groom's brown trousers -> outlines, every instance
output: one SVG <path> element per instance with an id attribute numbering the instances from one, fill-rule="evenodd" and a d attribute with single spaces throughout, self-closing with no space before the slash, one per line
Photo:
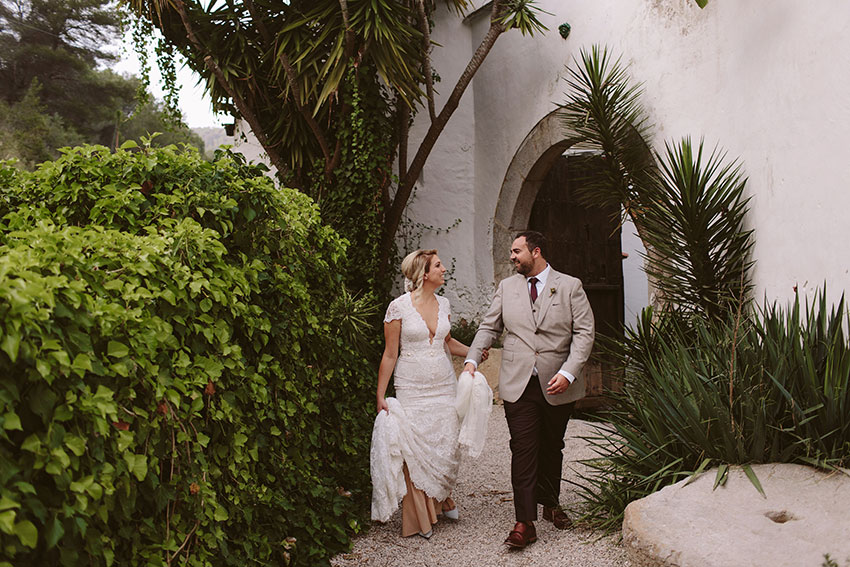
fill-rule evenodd
<path id="1" fill-rule="evenodd" d="M 511 463 L 511 476 L 517 521 L 529 522 L 537 520 L 537 503 L 552 507 L 558 506 L 560 489 L 565 431 L 575 403 L 554 406 L 547 403 L 537 377 L 532 375 L 521 397 L 515 402 L 504 402 L 505 414 L 510 433 Z"/>

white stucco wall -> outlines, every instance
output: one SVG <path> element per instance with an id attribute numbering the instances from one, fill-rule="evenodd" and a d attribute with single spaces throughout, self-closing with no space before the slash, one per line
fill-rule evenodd
<path id="1" fill-rule="evenodd" d="M 655 145 L 687 135 L 713 146 L 717 143 L 742 161 L 751 197 L 750 223 L 755 230 L 756 296 L 785 301 L 792 297 L 795 284 L 806 295 L 826 282 L 833 299 L 850 287 L 850 255 L 844 249 L 849 232 L 843 219 L 850 203 L 844 177 L 850 151 L 847 133 L 850 128 L 850 74 L 850 3 L 837 1 L 757 0 L 746 1 L 712 0 L 703 11 L 690 0 L 539 0 L 539 6 L 552 14 L 540 17 L 550 31 L 531 38 L 512 31 L 499 38 L 430 157 L 408 214 L 419 222 L 436 227 L 449 227 L 459 218 L 461 223 L 447 234 L 424 232 L 421 245 L 438 247 L 445 262 L 454 261 L 454 279 L 446 290 L 456 312 L 474 316 L 486 304 L 493 281 L 493 220 L 507 168 L 526 135 L 563 100 L 565 67 L 582 48 L 601 43 L 624 58 L 635 80 L 645 84 L 645 104 L 656 126 Z M 464 23 L 455 14 L 439 13 L 435 33 L 434 67 L 443 79 L 437 88 L 447 95 L 488 25 L 487 14 Z M 648 297 L 639 280 L 639 261 L 631 228 L 624 229 L 627 320 Z M 566 20 L 573 28 L 568 40 L 561 39 L 556 27 Z M 415 132 L 423 133 L 427 113 L 419 112 Z"/>

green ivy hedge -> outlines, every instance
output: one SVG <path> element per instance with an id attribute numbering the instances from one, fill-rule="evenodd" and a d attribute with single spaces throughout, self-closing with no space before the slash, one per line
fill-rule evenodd
<path id="1" fill-rule="evenodd" d="M 299 192 L 276 188 L 260 169 L 227 152 L 207 163 L 193 150 L 134 148 L 130 145 L 113 154 L 103 147 L 79 147 L 29 174 L 0 165 L 0 526 L 1 565 L 179 565 L 326 564 L 331 555 L 347 547 L 350 533 L 358 531 L 369 489 L 368 449 L 373 383 L 371 364 L 358 347 L 358 314 L 370 298 L 352 299 L 341 286 L 346 243 L 321 223 L 315 204 Z"/>

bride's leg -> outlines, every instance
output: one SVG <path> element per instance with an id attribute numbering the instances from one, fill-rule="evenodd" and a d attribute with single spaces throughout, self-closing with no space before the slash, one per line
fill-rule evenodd
<path id="1" fill-rule="evenodd" d="M 422 490 L 416 488 L 410 479 L 406 463 L 402 466 L 407 488 L 407 493 L 402 500 L 402 536 L 406 537 L 418 534 L 427 534 L 432 530 L 431 526 L 437 522 L 437 515 L 433 499 L 426 496 Z"/>

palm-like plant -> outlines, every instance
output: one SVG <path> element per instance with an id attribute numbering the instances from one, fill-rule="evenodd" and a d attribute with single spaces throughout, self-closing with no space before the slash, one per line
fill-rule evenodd
<path id="1" fill-rule="evenodd" d="M 749 198 L 744 195 L 745 181 L 736 162 L 726 163 L 723 154 L 715 150 L 705 157 L 702 141 L 696 149 L 686 137 L 675 145 L 667 144 L 665 154 L 657 157 L 661 168 L 661 190 L 655 194 L 655 201 L 643 206 L 642 222 L 644 243 L 654 253 L 647 255 L 646 269 L 670 306 L 711 317 L 722 318 L 749 297 L 752 239 L 752 231 L 744 227 Z"/>
<path id="2" fill-rule="evenodd" d="M 748 202 L 741 167 L 718 150 L 705 152 L 702 141 L 696 148 L 688 138 L 667 146 L 663 154 L 650 150 L 648 121 L 640 102 L 640 88 L 631 86 L 625 69 L 603 49 L 582 50 L 582 65 L 570 71 L 568 100 L 562 108 L 565 124 L 581 144 L 600 150 L 600 173 L 586 184 L 583 200 L 590 204 L 618 205 L 633 218 L 647 249 L 646 268 L 663 300 L 659 313 L 648 307 L 616 349 L 625 371 L 622 391 L 611 395 L 614 402 L 608 424 L 588 439 L 600 456 L 586 463 L 590 468 L 578 485 L 587 505 L 584 518 L 607 529 L 618 527 L 627 503 L 712 466 L 717 466 L 716 483 L 723 482 L 730 464 L 742 465 L 756 488 L 762 490 L 749 464 L 767 462 L 802 462 L 824 467 L 847 466 L 850 442 L 850 355 L 843 299 L 835 309 L 828 308 L 825 291 L 803 315 L 798 301 L 789 311 L 771 305 L 757 312 L 749 306 L 752 233 L 745 225 Z"/>
<path id="3" fill-rule="evenodd" d="M 589 51 L 581 50 L 581 63 L 569 69 L 567 101 L 561 107 L 563 123 L 571 136 L 578 136 L 577 143 L 598 150 L 601 155 L 597 172 L 583 182 L 580 197 L 585 204 L 618 208 L 631 217 L 648 251 L 647 269 L 665 310 L 681 309 L 717 317 L 747 294 L 751 286 L 749 278 L 751 234 L 743 225 L 748 200 L 744 195 L 745 182 L 736 163 L 726 164 L 722 153 L 716 150 L 704 159 L 702 142 L 695 152 L 689 138 L 667 146 L 665 155 L 654 152 L 649 141 L 653 129 L 641 102 L 642 86 L 633 84 L 621 60 L 612 58 L 606 49 L 595 46 Z"/>
<path id="4" fill-rule="evenodd" d="M 174 48 L 187 58 L 188 65 L 203 77 L 215 106 L 245 120 L 275 167 L 297 188 L 311 187 L 313 196 L 325 196 L 337 189 L 335 174 L 345 168 L 345 135 L 355 111 L 352 101 L 354 90 L 370 91 L 370 110 L 386 121 L 376 134 L 388 149 L 368 172 L 374 177 L 369 185 L 382 216 L 379 272 L 386 270 L 402 215 L 429 154 L 456 109 L 473 77 L 500 35 L 514 28 L 527 35 L 545 29 L 537 16 L 541 11 L 534 0 L 493 0 L 490 4 L 490 25 L 452 89 L 447 90 L 442 109 L 436 107 L 430 33 L 437 0 L 248 0 L 221 2 L 206 0 L 123 0 L 139 15 L 142 26 L 159 28 L 165 39 L 160 52 Z M 420 107 L 427 107 L 430 123 L 417 148 L 408 148 L 411 117 Z M 460 13 L 471 5 L 468 0 L 442 0 L 449 10 Z M 394 162 L 397 167 L 398 190 L 391 191 Z"/>
<path id="5" fill-rule="evenodd" d="M 607 530 L 618 527 L 627 503 L 714 466 L 716 483 L 723 483 L 730 464 L 742 465 L 758 491 L 762 489 L 749 464 L 772 462 L 793 462 L 831 469 L 850 465 L 850 343 L 847 338 L 850 325 L 842 299 L 836 307 L 829 307 L 823 291 L 810 306 L 801 307 L 798 300 L 789 310 L 769 305 L 748 318 L 727 311 L 725 319 L 663 317 L 655 320 L 648 311 L 627 334 L 622 353 L 631 363 L 623 391 L 613 395 L 617 406 L 606 416 L 609 423 L 587 438 L 600 456 L 585 463 L 590 466 L 577 485 L 585 503 L 584 519 Z"/>
<path id="6" fill-rule="evenodd" d="M 658 189 L 658 168 L 649 142 L 652 132 L 652 125 L 641 102 L 642 86 L 631 84 L 627 71 L 620 58 L 613 59 L 606 48 L 594 46 L 589 50 L 580 50 L 581 62 L 569 68 L 566 80 L 568 87 L 567 100 L 560 108 L 563 125 L 572 136 L 578 136 L 575 143 L 599 150 L 602 156 L 597 174 L 583 180 L 580 198 L 585 204 L 610 208 L 620 208 L 635 221 L 638 231 L 642 231 L 642 203 L 652 200 Z"/>

